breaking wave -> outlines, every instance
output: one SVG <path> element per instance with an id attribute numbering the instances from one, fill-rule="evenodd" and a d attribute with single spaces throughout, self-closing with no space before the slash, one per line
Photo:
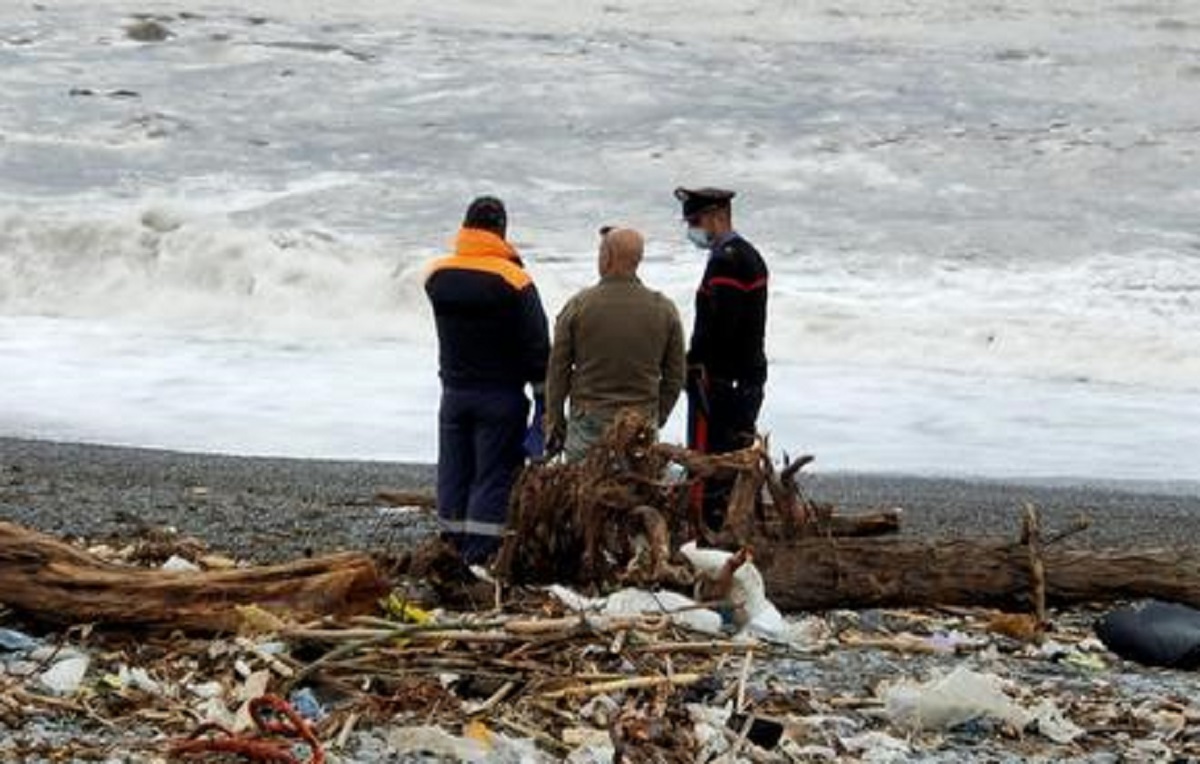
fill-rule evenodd
<path id="1" fill-rule="evenodd" d="M 182 329 L 279 334 L 300 333 L 405 336 L 414 322 L 405 320 L 411 307 L 424 308 L 419 259 L 409 268 L 381 242 L 369 239 L 348 239 L 317 228 L 283 230 L 243 228 L 221 220 L 187 218 L 166 210 L 150 208 L 122 219 L 73 219 L 0 212 L 0 313 L 136 321 Z"/>

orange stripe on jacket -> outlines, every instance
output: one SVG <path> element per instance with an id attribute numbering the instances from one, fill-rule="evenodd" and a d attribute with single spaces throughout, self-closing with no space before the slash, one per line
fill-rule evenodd
<path id="1" fill-rule="evenodd" d="M 455 244 L 455 254 L 433 261 L 427 273 L 427 278 L 442 270 L 453 269 L 490 273 L 500 276 L 515 289 L 520 290 L 532 285 L 532 279 L 517 262 L 518 256 L 515 249 L 505 240 L 493 233 L 479 229 L 463 228 L 458 234 Z"/>

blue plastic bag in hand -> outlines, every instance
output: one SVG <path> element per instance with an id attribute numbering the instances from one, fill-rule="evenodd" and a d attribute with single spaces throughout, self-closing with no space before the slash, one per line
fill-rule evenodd
<path id="1" fill-rule="evenodd" d="M 523 443 L 524 451 L 529 458 L 537 462 L 545 458 L 545 436 L 543 425 L 545 414 L 545 401 L 543 396 L 535 396 L 531 422 L 527 428 Z"/>

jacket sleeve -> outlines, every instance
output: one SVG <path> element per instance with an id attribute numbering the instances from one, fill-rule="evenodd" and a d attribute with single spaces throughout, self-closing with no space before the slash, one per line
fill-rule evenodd
<path id="1" fill-rule="evenodd" d="M 664 297 L 663 301 L 668 318 L 668 337 L 662 360 L 659 393 L 659 428 L 665 425 L 677 401 L 685 381 L 685 357 L 682 324 L 674 304 Z"/>
<path id="2" fill-rule="evenodd" d="M 554 340 L 550 352 L 549 364 L 546 377 L 546 397 L 547 437 L 561 437 L 565 434 L 565 402 L 570 393 L 575 356 L 574 339 L 574 323 L 576 311 L 576 303 L 574 299 L 567 302 L 555 321 Z"/>
<path id="3" fill-rule="evenodd" d="M 532 283 L 520 292 L 520 335 L 522 339 L 521 345 L 526 373 L 526 381 L 538 387 L 544 383 L 549 355 L 549 341 L 547 319 L 538 292 Z"/>
<path id="4" fill-rule="evenodd" d="M 736 345 L 743 312 L 744 294 L 732 284 L 739 283 L 733 260 L 722 252 L 710 257 L 696 297 L 695 321 L 687 363 L 712 366 L 716 354 Z"/>

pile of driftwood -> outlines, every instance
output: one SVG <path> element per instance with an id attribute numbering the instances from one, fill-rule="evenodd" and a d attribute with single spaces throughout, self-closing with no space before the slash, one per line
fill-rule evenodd
<path id="1" fill-rule="evenodd" d="M 776 472 L 764 438 L 745 450 L 713 456 L 658 442 L 650 424 L 633 413 L 619 418 L 602 442 L 580 463 L 539 465 L 526 470 L 513 494 L 509 533 L 496 566 L 500 577 L 514 583 L 570 582 L 602 588 L 623 583 L 678 585 L 688 581 L 672 552 L 691 538 L 730 549 L 749 549 L 763 574 L 769 597 L 784 611 L 951 605 L 993 607 L 1040 614 L 1046 606 L 1150 597 L 1200 606 L 1200 561 L 1186 550 L 1168 548 L 1108 550 L 1072 548 L 1059 542 L 1085 527 L 1083 523 L 1056 533 L 1044 533 L 1035 510 L 1026 509 L 1021 533 L 1010 538 L 912 538 L 899 535 L 899 510 L 844 516 L 802 494 L 795 475 L 811 458 L 802 457 Z M 688 500 L 694 481 L 717 474 L 736 476 L 724 527 L 710 534 Z M 688 479 L 666 480 L 671 464 Z"/>
<path id="2" fill-rule="evenodd" d="M 749 548 L 761 562 L 789 541 L 814 537 L 879 535 L 898 531 L 901 511 L 895 509 L 854 516 L 836 515 L 831 506 L 810 500 L 800 489 L 795 476 L 813 457 L 803 457 L 776 471 L 765 438 L 744 450 L 718 455 L 704 454 L 657 441 L 654 425 L 634 410 L 623 413 L 581 462 L 533 465 L 522 473 L 511 499 L 508 534 L 495 568 L 502 579 L 519 584 L 560 582 L 604 586 L 620 583 L 685 583 L 688 575 L 671 553 L 688 540 L 735 550 Z M 694 498 L 699 482 L 716 477 L 733 481 L 722 528 L 708 527 Z"/>

